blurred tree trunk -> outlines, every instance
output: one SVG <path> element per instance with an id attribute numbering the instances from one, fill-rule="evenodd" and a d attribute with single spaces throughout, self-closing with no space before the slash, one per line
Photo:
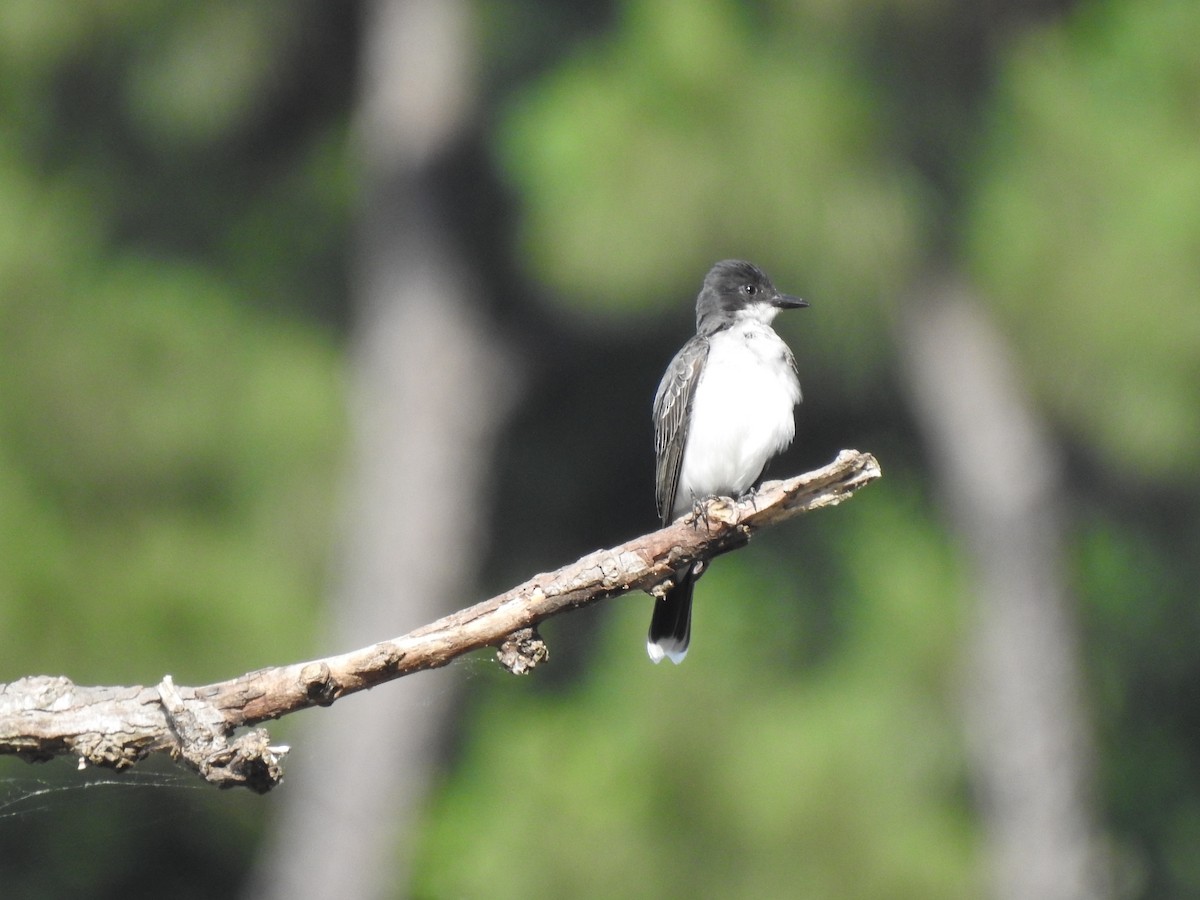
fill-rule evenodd
<path id="1" fill-rule="evenodd" d="M 1090 788 L 1093 751 L 1083 695 L 1078 626 L 1065 580 L 1063 554 L 1063 495 L 1059 458 L 1020 383 L 1018 365 L 971 289 L 944 275 L 903 308 L 899 331 L 907 390 L 934 461 L 944 502 L 971 562 L 974 600 L 965 658 L 964 700 L 970 764 L 982 809 L 994 896 L 1007 900 L 1095 900 L 1111 896 L 1109 873 L 1094 815 Z"/>
<path id="2" fill-rule="evenodd" d="M 489 497 L 486 472 L 509 393 L 502 353 L 489 330 L 468 260 L 462 259 L 437 198 L 431 169 L 455 146 L 473 104 L 469 7 L 459 0 L 379 0 L 366 6 L 357 135 L 363 162 L 363 203 L 355 293 L 357 320 L 350 361 L 351 467 L 338 582 L 332 591 L 328 650 L 342 650 L 397 635 L 473 600 Z M 392 897 L 407 878 L 407 850 L 416 812 L 426 789 L 444 716 L 452 706 L 444 694 L 431 703 L 428 678 L 403 680 L 310 717 L 296 744 L 270 834 L 247 897 Z"/>

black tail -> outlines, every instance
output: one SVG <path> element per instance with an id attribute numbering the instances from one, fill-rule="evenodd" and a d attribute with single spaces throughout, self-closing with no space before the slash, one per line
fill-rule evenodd
<path id="1" fill-rule="evenodd" d="M 647 652 L 653 662 L 658 664 L 665 656 L 676 664 L 681 663 L 686 655 L 690 640 L 693 587 L 697 576 L 692 565 L 676 573 L 675 584 L 661 599 L 656 601 L 647 639 Z"/>

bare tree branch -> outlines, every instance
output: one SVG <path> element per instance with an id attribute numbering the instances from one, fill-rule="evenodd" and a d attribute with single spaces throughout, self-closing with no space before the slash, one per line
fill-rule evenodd
<path id="1" fill-rule="evenodd" d="M 0 686 L 0 752 L 39 762 L 67 754 L 77 756 L 80 764 L 125 769 L 153 752 L 166 752 L 220 787 L 244 786 L 263 793 L 279 783 L 287 747 L 271 746 L 265 729 L 255 729 L 234 738 L 234 731 L 316 705 L 330 705 L 341 697 L 417 671 L 443 666 L 462 654 L 487 646 L 500 646 L 500 662 L 515 673 L 528 671 L 547 654 L 533 627 L 550 616 L 635 590 L 653 591 L 684 562 L 709 558 L 745 545 L 753 533 L 813 509 L 836 505 L 882 474 L 872 455 L 846 449 L 829 465 L 786 481 L 766 483 L 753 498 L 739 502 L 719 497 L 667 527 L 611 549 L 596 551 L 554 572 L 537 575 L 509 591 L 399 637 L 325 659 L 258 670 L 227 681 L 199 687 L 176 686 L 169 675 L 156 687 L 79 687 L 65 677 L 33 676 Z"/>

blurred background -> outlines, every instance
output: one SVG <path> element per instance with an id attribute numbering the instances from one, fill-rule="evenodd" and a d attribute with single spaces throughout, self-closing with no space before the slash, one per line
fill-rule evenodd
<path id="1" fill-rule="evenodd" d="M 693 328 L 695 291 L 715 259 L 747 257 L 813 306 L 776 323 L 795 351 L 805 392 L 795 444 L 770 474 L 796 475 L 850 446 L 877 454 L 886 477 L 850 502 L 771 531 L 714 565 L 699 587 L 692 651 L 683 667 L 651 666 L 643 650 L 651 599 L 630 595 L 546 624 L 552 662 L 524 679 L 502 673 L 486 653 L 273 724 L 273 737 L 293 745 L 284 786 L 264 797 L 214 791 L 162 760 L 123 776 L 0 758 L 0 889 L 5 897 L 442 897 L 1167 898 L 1200 894 L 1200 401 L 1200 6 L 1191 0 L 808 0 L 213 2 L 0 0 L 0 682 L 45 673 L 96 684 L 204 683 L 387 639 L 655 525 L 650 404 L 662 370 Z"/>

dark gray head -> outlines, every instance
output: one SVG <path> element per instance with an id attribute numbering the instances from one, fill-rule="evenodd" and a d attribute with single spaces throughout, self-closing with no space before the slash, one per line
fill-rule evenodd
<path id="1" fill-rule="evenodd" d="M 699 333 L 708 333 L 739 319 L 749 317 L 769 325 L 780 309 L 808 307 L 808 302 L 797 297 L 780 293 L 762 270 L 748 262 L 737 260 L 725 260 L 715 264 L 706 276 L 697 300 L 697 329 Z"/>

